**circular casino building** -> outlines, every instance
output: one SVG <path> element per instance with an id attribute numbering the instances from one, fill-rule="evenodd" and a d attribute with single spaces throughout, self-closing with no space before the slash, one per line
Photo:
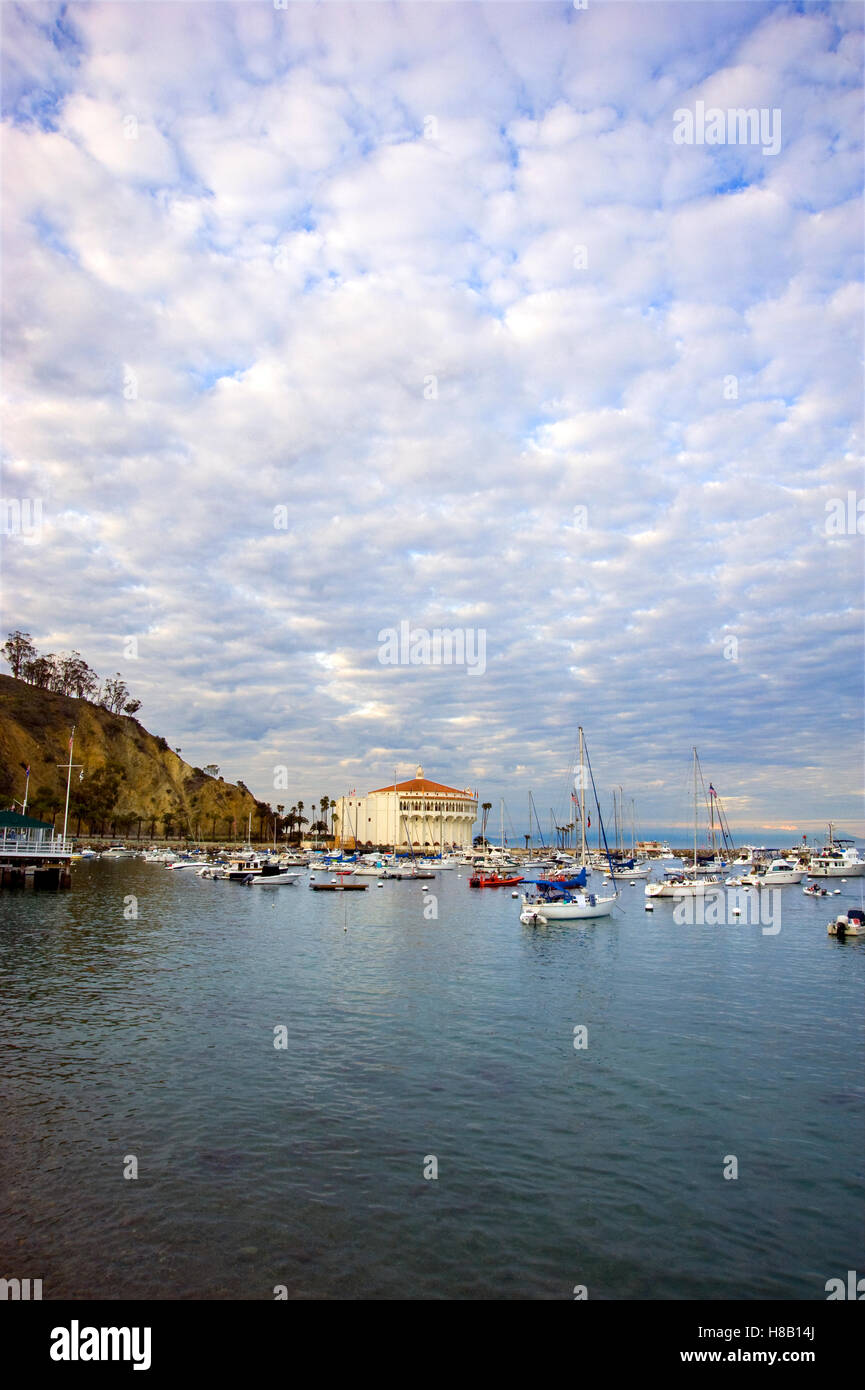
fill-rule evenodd
<path id="1" fill-rule="evenodd" d="M 354 792 L 339 799 L 333 814 L 334 833 L 337 845 L 345 849 L 386 846 L 400 850 L 434 851 L 471 848 L 473 828 L 477 817 L 478 795 L 476 791 L 451 787 L 425 778 L 422 767 L 417 767 L 415 778 L 376 789 L 361 798 Z"/>

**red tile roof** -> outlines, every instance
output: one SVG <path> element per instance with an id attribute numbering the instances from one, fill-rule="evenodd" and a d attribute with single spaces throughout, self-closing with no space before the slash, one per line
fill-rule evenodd
<path id="1" fill-rule="evenodd" d="M 370 791 L 369 795 L 389 792 L 395 789 L 399 793 L 432 795 L 476 799 L 472 791 L 464 789 L 458 789 L 431 781 L 425 778 L 415 778 L 410 780 L 396 783 L 396 788 L 393 784 Z"/>

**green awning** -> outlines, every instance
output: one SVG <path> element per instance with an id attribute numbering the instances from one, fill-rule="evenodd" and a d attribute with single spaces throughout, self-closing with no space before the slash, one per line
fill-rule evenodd
<path id="1" fill-rule="evenodd" d="M 49 831 L 53 829 L 52 824 L 10 811 L 1 811 L 0 816 L 0 829 L 30 830 L 41 829 Z"/>

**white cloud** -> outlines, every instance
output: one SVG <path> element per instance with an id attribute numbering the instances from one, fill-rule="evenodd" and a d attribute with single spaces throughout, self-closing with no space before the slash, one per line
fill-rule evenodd
<path id="1" fill-rule="evenodd" d="M 558 796 L 578 722 L 588 727 L 599 776 L 646 792 L 641 815 L 672 819 L 678 793 L 668 770 L 697 741 L 710 772 L 758 816 L 787 815 L 802 791 L 801 815 L 858 813 L 840 785 L 860 746 L 862 537 L 826 535 L 826 502 L 861 486 L 861 45 L 846 7 L 810 14 L 736 6 L 327 6 L 171 5 L 149 26 L 137 4 L 74 8 L 65 47 L 16 11 L 9 28 L 5 178 L 6 494 L 45 497 L 43 543 L 5 545 L 6 621 L 30 629 L 45 649 L 77 646 L 99 670 L 120 668 L 121 636 L 139 632 L 141 657 L 127 672 L 151 725 L 200 763 L 215 758 L 267 798 L 272 761 L 286 762 L 303 798 L 380 781 L 419 760 L 444 781 L 485 780 L 485 795 Z M 674 146 L 672 112 L 698 98 L 720 105 L 778 105 L 784 114 L 782 150 Z M 487 673 L 381 665 L 376 633 L 401 622 L 484 629 Z M 737 662 L 721 654 L 728 634 L 740 641 Z"/>

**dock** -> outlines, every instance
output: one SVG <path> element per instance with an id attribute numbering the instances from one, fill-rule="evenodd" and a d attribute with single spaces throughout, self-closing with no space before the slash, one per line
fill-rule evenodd
<path id="1" fill-rule="evenodd" d="M 72 846 L 70 842 L 56 834 L 52 825 L 15 812 L 0 812 L 0 888 L 13 889 L 29 887 L 53 890 L 71 887 L 71 868 Z"/>

